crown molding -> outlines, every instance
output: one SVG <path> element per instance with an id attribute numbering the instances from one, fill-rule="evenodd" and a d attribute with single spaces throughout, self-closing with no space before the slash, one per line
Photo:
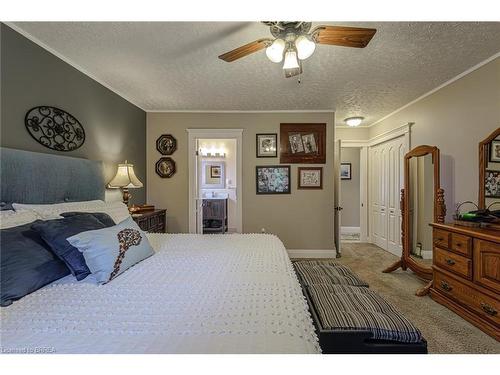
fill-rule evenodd
<path id="1" fill-rule="evenodd" d="M 394 115 L 395 114 L 412 105 L 427 97 L 445 87 L 451 84 L 478 69 L 499 57 L 500 57 L 500 52 L 497 53 L 484 60 L 463 72 L 442 84 L 433 89 L 410 102 L 392 112 L 376 121 L 366 127 L 371 127 Z"/>
<path id="2" fill-rule="evenodd" d="M 101 80 L 91 73 L 70 59 L 55 50 L 40 40 L 24 30 L 12 22 L 2 22 L 6 25 L 40 47 L 44 49 L 61 60 L 106 88 L 127 101 L 147 113 L 147 110 L 142 107 L 128 97 L 105 82 Z"/>
<path id="3" fill-rule="evenodd" d="M 309 110 L 306 109 L 302 110 L 147 110 L 148 113 L 335 113 L 335 110 Z"/>

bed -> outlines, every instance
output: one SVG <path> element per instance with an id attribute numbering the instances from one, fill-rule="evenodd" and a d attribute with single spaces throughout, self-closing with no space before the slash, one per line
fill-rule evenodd
<path id="1" fill-rule="evenodd" d="M 107 284 L 98 285 L 92 281 L 92 275 L 79 282 L 70 275 L 40 289 L 1 309 L 1 346 L 4 352 L 85 353 L 320 353 L 320 349 L 306 300 L 282 242 L 276 236 L 260 234 L 228 235 L 148 234 L 148 238 L 155 251 L 154 255 L 137 264 Z M 1 153 L 2 173 L 1 200 L 6 202 L 43 203 L 104 198 L 104 184 L 101 164 L 85 160 L 2 148 Z"/>

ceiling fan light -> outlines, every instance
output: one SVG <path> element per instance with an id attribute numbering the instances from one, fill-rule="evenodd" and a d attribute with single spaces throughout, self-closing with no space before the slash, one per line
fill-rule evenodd
<path id="1" fill-rule="evenodd" d="M 304 60 L 311 56 L 314 53 L 316 45 L 309 35 L 300 35 L 295 41 L 295 45 L 297 49 L 298 57 L 299 59 Z"/>
<path id="2" fill-rule="evenodd" d="M 280 63 L 283 59 L 283 52 L 285 48 L 285 41 L 281 39 L 275 39 L 273 43 L 268 47 L 266 49 L 266 54 L 270 61 L 274 62 L 275 63 Z"/>
<path id="3" fill-rule="evenodd" d="M 287 70 L 288 69 L 295 69 L 299 68 L 299 64 L 297 58 L 297 52 L 293 49 L 288 49 L 286 53 L 285 54 L 283 69 Z"/>
<path id="4" fill-rule="evenodd" d="M 359 126 L 364 119 L 364 117 L 356 116 L 357 117 L 353 117 L 347 118 L 344 120 L 348 126 L 353 127 L 355 127 Z"/>

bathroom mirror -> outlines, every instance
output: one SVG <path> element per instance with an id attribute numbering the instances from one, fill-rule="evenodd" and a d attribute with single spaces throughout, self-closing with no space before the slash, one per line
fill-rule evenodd
<path id="1" fill-rule="evenodd" d="M 444 201 L 444 191 L 440 187 L 440 156 L 439 149 L 434 146 L 421 145 L 415 148 L 406 154 L 404 160 L 404 189 L 402 189 L 401 211 L 402 217 L 402 241 L 403 247 L 402 258 L 382 272 L 391 272 L 399 268 L 412 270 L 419 277 L 430 282 L 415 292 L 419 297 L 427 294 L 432 284 L 432 256 L 433 252 L 432 229 L 429 224 L 434 222 L 443 223 L 446 212 Z"/>
<path id="2" fill-rule="evenodd" d="M 485 139 L 479 143 L 479 192 L 478 205 L 481 210 L 487 208 L 495 202 L 500 202 L 500 128 L 498 128 Z M 491 210 L 496 210 L 500 209 L 500 204 L 492 206 Z"/>
<path id="3" fill-rule="evenodd" d="M 202 183 L 201 185 L 202 189 L 225 189 L 225 162 L 221 161 L 202 161 L 202 171 L 201 175 L 202 179 Z"/>

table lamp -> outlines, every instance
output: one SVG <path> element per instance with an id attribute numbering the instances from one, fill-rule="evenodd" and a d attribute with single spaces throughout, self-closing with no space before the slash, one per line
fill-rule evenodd
<path id="1" fill-rule="evenodd" d="M 123 203 L 128 206 L 129 201 L 132 196 L 127 189 L 132 188 L 139 188 L 144 187 L 142 183 L 135 174 L 134 170 L 133 165 L 126 161 L 122 164 L 118 164 L 118 168 L 116 174 L 112 180 L 108 184 L 108 188 L 121 188 L 123 195 Z"/>

